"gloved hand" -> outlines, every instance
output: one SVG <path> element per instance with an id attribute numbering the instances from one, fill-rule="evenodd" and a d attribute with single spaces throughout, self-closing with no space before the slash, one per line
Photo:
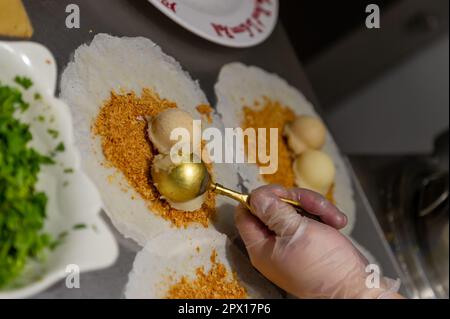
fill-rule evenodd
<path id="1" fill-rule="evenodd" d="M 380 278 L 380 288 L 366 288 L 366 280 L 369 274 L 365 270 L 368 262 L 344 235 L 337 230 L 344 227 L 347 222 L 347 217 L 322 196 L 314 192 L 302 189 L 292 189 L 288 190 L 278 186 L 271 185 L 262 187 L 251 193 L 250 202 L 254 215 L 249 212 L 244 206 L 238 206 L 236 213 L 236 225 L 248 251 L 252 263 L 264 276 L 283 289 L 300 298 L 396 298 L 399 282 L 386 278 Z M 320 216 L 324 224 L 302 216 L 290 205 L 280 201 L 279 197 L 286 198 L 299 201 L 308 212 Z"/>

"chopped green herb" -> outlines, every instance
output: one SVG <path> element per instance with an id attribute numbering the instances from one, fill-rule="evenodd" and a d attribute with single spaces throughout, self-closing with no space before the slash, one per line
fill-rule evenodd
<path id="1" fill-rule="evenodd" d="M 49 158 L 44 156 L 28 145 L 32 138 L 28 125 L 21 122 L 14 115 L 15 111 L 26 109 L 27 102 L 23 101 L 21 92 L 15 88 L 7 86 L 0 86 L 0 288 L 8 285 L 22 273 L 29 259 L 41 259 L 46 249 L 50 247 L 53 240 L 48 234 L 42 232 L 46 216 L 47 197 L 45 193 L 37 191 L 35 187 L 38 180 L 38 175 L 43 164 L 50 164 L 54 162 Z M 27 80 L 24 86 L 31 85 Z M 22 82 L 23 78 L 18 78 L 18 82 Z"/>
<path id="2" fill-rule="evenodd" d="M 50 157 L 46 156 L 42 156 L 41 163 L 44 164 L 51 165 L 55 164 L 55 161 Z"/>
<path id="3" fill-rule="evenodd" d="M 34 92 L 34 100 L 39 101 L 37 100 L 42 100 L 42 97 L 40 93 L 36 92 L 35 94 Z"/>
<path id="4" fill-rule="evenodd" d="M 63 142 L 60 142 L 55 148 L 55 152 L 64 152 L 65 150 L 65 146 Z"/>
<path id="5" fill-rule="evenodd" d="M 61 232 L 58 236 L 58 239 L 64 239 L 66 236 L 67 238 L 68 232 L 66 231 Z"/>
<path id="6" fill-rule="evenodd" d="M 67 187 L 69 184 L 69 182 L 68 181 L 64 181 L 62 185 L 63 187 Z"/>
<path id="7" fill-rule="evenodd" d="M 64 173 L 69 174 L 70 173 L 74 173 L 74 169 L 70 168 L 66 168 L 65 170 L 64 168 Z"/>
<path id="8" fill-rule="evenodd" d="M 50 243 L 48 248 L 52 251 L 54 250 L 64 242 L 61 240 L 57 240 L 59 239 L 55 240 Z"/>
<path id="9" fill-rule="evenodd" d="M 29 89 L 33 84 L 32 80 L 30 78 L 26 77 L 16 76 L 14 79 L 15 82 L 25 89 Z"/>
<path id="10" fill-rule="evenodd" d="M 43 115 L 39 115 L 37 118 L 38 121 L 40 122 L 44 122 L 45 121 L 45 117 Z"/>
<path id="11" fill-rule="evenodd" d="M 30 107 L 29 103 L 25 103 L 24 101 L 24 103 L 20 105 L 20 109 L 22 113 L 26 111 L 27 109 L 28 111 L 29 105 Z"/>
<path id="12" fill-rule="evenodd" d="M 88 226 L 85 224 L 77 224 L 73 226 L 73 229 L 76 230 L 84 229 Z"/>
<path id="13" fill-rule="evenodd" d="M 50 135 L 55 139 L 58 138 L 59 134 L 59 132 L 53 129 L 48 129 L 47 132 Z"/>
<path id="14" fill-rule="evenodd" d="M 49 248 L 50 250 L 54 250 L 59 246 L 64 243 L 65 238 L 67 237 L 68 233 L 67 231 L 64 231 L 60 233 L 57 238 L 50 243 Z"/>

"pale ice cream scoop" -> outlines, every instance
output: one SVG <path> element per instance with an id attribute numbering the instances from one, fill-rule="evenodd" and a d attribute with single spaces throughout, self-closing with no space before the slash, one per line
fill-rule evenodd
<path id="1" fill-rule="evenodd" d="M 323 152 L 314 150 L 307 150 L 297 157 L 293 164 L 293 168 L 296 180 L 297 187 L 313 190 L 323 195 L 326 195 L 333 184 L 335 179 L 336 172 L 334 163 L 328 155 Z"/>
<path id="2" fill-rule="evenodd" d="M 289 123 L 285 126 L 284 133 L 287 138 L 289 148 L 297 155 L 301 154 L 303 152 L 308 149 L 321 149 L 325 143 L 326 137 L 326 129 L 322 121 L 314 117 L 308 116 L 298 116 L 293 122 Z"/>
<path id="3" fill-rule="evenodd" d="M 151 141 L 160 153 L 167 154 L 170 152 L 171 147 L 178 142 L 170 139 L 171 133 L 175 128 L 184 128 L 190 133 L 191 141 L 193 137 L 193 122 L 194 120 L 189 113 L 175 108 L 173 109 L 169 109 L 159 114 L 150 120 L 148 128 L 148 134 Z"/>

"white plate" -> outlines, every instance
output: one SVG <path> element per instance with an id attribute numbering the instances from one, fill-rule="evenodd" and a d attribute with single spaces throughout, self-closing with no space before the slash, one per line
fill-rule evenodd
<path id="1" fill-rule="evenodd" d="M 102 204 L 98 193 L 95 187 L 80 169 L 80 156 L 74 144 L 72 122 L 69 107 L 54 96 L 57 78 L 56 62 L 51 53 L 40 44 L 28 42 L 0 42 L 0 83 L 17 87 L 13 80 L 16 75 L 25 76 L 33 80 L 33 86 L 27 90 L 22 90 L 24 99 L 30 103 L 30 108 L 20 116 L 22 121 L 29 123 L 33 138 L 31 145 L 41 153 L 47 154 L 62 140 L 66 150 L 55 158 L 57 164 L 42 167 L 37 186 L 38 191 L 45 191 L 48 197 L 45 231 L 56 237 L 62 232 L 69 231 L 63 243 L 47 255 L 46 261 L 41 264 L 29 262 L 22 276 L 9 288 L 0 290 L 0 298 L 23 298 L 40 292 L 59 280 L 67 276 L 68 265 L 77 265 L 81 272 L 104 268 L 113 264 L 118 255 L 118 247 L 112 234 L 99 215 Z M 59 131 L 59 137 L 55 140 L 46 132 L 50 128 Z M 76 230 L 72 229 L 75 224 L 84 224 L 87 228 Z M 42 97 L 42 101 L 35 101 L 33 95 L 37 91 Z M 45 116 L 45 122 L 36 121 L 35 117 L 41 115 Z M 65 167 L 74 169 L 72 174 L 64 173 Z"/>
<path id="2" fill-rule="evenodd" d="M 148 0 L 166 15 L 185 28 L 198 35 L 206 39 L 219 44 L 232 47 L 248 47 L 256 45 L 264 41 L 272 32 L 276 24 L 278 16 L 278 0 L 170 0 Z"/>

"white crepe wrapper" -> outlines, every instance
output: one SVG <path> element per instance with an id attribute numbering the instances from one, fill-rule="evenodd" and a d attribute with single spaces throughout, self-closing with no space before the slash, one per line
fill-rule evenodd
<path id="1" fill-rule="evenodd" d="M 97 34 L 89 45 L 82 45 L 75 51 L 73 59 L 68 65 L 62 75 L 61 82 L 61 97 L 69 105 L 73 118 L 76 142 L 82 154 L 82 166 L 99 190 L 107 214 L 116 228 L 126 237 L 132 239 L 142 246 L 151 238 L 172 228 L 171 223 L 150 211 L 146 202 L 129 185 L 122 173 L 116 169 L 101 165 L 105 160 L 101 147 L 100 138 L 91 134 L 91 126 L 104 102 L 110 97 L 110 92 L 133 91 L 139 96 L 143 88 L 150 88 L 161 97 L 175 102 L 179 108 L 190 113 L 194 119 L 202 119 L 196 108 L 199 104 L 208 103 L 207 99 L 197 83 L 189 76 L 173 58 L 164 54 L 160 48 L 149 39 L 143 38 L 114 37 L 106 34 Z M 233 237 L 236 233 L 232 217 L 233 201 L 222 197 L 217 199 L 218 215 L 214 226 Z M 238 184 L 238 177 L 231 166 L 218 166 L 213 169 L 216 181 L 235 189 Z M 221 127 L 218 117 L 214 116 L 213 126 Z M 203 226 L 192 224 L 194 228 Z M 129 192 L 122 191 L 125 186 Z M 115 176 L 111 181 L 110 176 Z"/>
<path id="2" fill-rule="evenodd" d="M 214 249 L 217 254 L 216 261 L 225 265 L 230 279 L 232 276 L 232 272 L 235 271 L 242 286 L 246 288 L 249 298 L 281 298 L 280 291 L 268 281 L 253 268 L 247 258 L 228 240 L 226 236 L 210 229 L 189 229 L 184 231 L 177 231 L 173 230 L 153 238 L 137 255 L 124 292 L 125 298 L 136 299 L 158 299 L 165 298 L 171 286 L 175 284 L 184 276 L 190 279 L 196 279 L 196 269 L 202 265 L 207 273 L 211 267 L 210 257 Z"/>

